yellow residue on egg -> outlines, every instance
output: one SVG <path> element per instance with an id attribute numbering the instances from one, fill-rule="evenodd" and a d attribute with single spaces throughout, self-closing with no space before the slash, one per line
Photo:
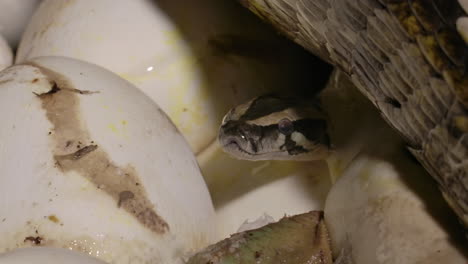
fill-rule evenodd
<path id="1" fill-rule="evenodd" d="M 85 181 L 81 184 L 80 189 L 82 191 L 93 190 L 95 189 L 95 185 L 93 184 L 88 180 Z"/>
<path id="2" fill-rule="evenodd" d="M 61 221 L 54 215 L 49 215 L 48 218 L 49 220 L 55 223 L 57 223 Z"/>
<path id="3" fill-rule="evenodd" d="M 110 124 L 107 126 L 112 132 L 117 133 L 119 132 L 115 125 L 114 124 Z"/>
<path id="4" fill-rule="evenodd" d="M 387 163 L 381 162 L 374 164 L 375 161 L 371 161 L 367 166 L 363 166 L 359 172 L 358 176 L 361 187 L 364 190 L 371 190 L 369 189 L 378 190 L 383 190 L 388 191 L 398 189 L 406 188 L 404 183 L 399 175 L 398 176 L 399 172 L 392 165 Z"/>
<path id="5" fill-rule="evenodd" d="M 150 59 L 157 64 L 148 64 L 147 68 L 142 66 L 137 72 L 131 72 L 119 73 L 119 76 L 136 85 L 146 84 L 146 82 L 153 82 L 153 78 L 165 84 L 164 87 L 158 87 L 155 89 L 166 89 L 169 97 L 169 106 L 165 111 L 181 132 L 186 135 L 197 134 L 201 127 L 205 127 L 215 109 L 210 109 L 213 100 L 210 96 L 208 84 L 201 70 L 203 66 L 200 63 L 200 58 L 196 56 L 187 44 L 183 36 L 177 29 L 163 31 L 163 44 L 170 46 L 167 53 L 163 54 L 157 54 Z M 146 69 L 151 66 L 151 70 Z"/>
<path id="6" fill-rule="evenodd" d="M 107 127 L 109 129 L 115 134 L 123 138 L 127 138 L 128 137 L 127 132 L 127 121 L 125 120 L 121 120 L 120 122 L 116 124 L 112 123 L 108 124 Z"/>
<path id="7" fill-rule="evenodd" d="M 173 29 L 171 30 L 167 30 L 164 32 L 163 33 L 165 36 L 164 43 L 168 45 L 179 45 L 184 42 L 182 41 L 184 40 L 183 37 L 177 29 Z"/>
<path id="8" fill-rule="evenodd" d="M 360 172 L 359 175 L 359 179 L 360 179 L 362 183 L 368 183 L 372 175 L 372 171 L 368 167 L 364 167 Z"/>
<path id="9" fill-rule="evenodd" d="M 343 174 L 345 169 L 344 162 L 340 159 L 335 157 L 335 156 L 331 156 L 327 158 L 327 163 L 330 175 L 331 181 L 333 183 L 335 183 Z"/>
<path id="10" fill-rule="evenodd" d="M 200 70 L 201 66 L 197 58 L 192 54 L 189 56 L 185 56 L 170 65 L 168 69 L 165 77 L 174 79 L 177 78 L 178 82 L 168 89 L 171 103 L 168 114 L 184 135 L 185 134 L 190 134 L 199 129 L 199 127 L 207 122 L 208 117 L 206 113 L 207 106 L 210 102 L 209 94 L 206 89 L 207 85 Z"/>

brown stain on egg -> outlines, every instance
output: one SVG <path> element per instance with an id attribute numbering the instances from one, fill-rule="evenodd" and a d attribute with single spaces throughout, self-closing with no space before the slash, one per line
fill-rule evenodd
<path id="1" fill-rule="evenodd" d="M 13 81 L 13 79 L 8 79 L 4 80 L 0 80 L 0 85 L 8 83 Z"/>
<path id="2" fill-rule="evenodd" d="M 24 239 L 24 242 L 28 242 L 28 241 L 32 243 L 34 245 L 40 245 L 42 243 L 43 239 L 43 238 L 39 236 L 33 237 L 35 236 L 29 236 Z"/>
<path id="3" fill-rule="evenodd" d="M 73 87 L 70 82 L 64 76 L 38 65 L 29 63 L 30 65 L 39 69 L 48 78 L 51 85 L 49 92 L 37 95 L 41 102 L 48 119 L 53 125 L 51 136 L 55 145 L 53 149 L 53 154 L 57 168 L 65 173 L 73 171 L 86 178 L 95 185 L 97 189 L 106 193 L 116 201 L 116 206 L 128 212 L 147 228 L 158 234 L 163 234 L 169 230 L 169 226 L 166 221 L 157 214 L 153 204 L 147 197 L 146 191 L 142 185 L 135 169 L 130 165 L 123 167 L 114 164 L 107 153 L 99 147 L 99 143 L 91 139 L 86 127 L 80 117 L 80 96 L 87 96 L 97 92 L 79 90 Z"/>
<path id="4" fill-rule="evenodd" d="M 57 216 L 53 215 L 49 215 L 47 218 L 52 222 L 55 223 L 59 223 L 60 221 Z"/>

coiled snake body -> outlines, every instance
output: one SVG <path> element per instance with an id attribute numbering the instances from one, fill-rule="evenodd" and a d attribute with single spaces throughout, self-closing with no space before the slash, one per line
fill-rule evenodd
<path id="1" fill-rule="evenodd" d="M 377 108 L 388 123 L 403 136 L 409 149 L 437 181 L 444 197 L 467 229 L 468 227 L 468 69 L 468 25 L 467 19 L 468 4 L 466 0 L 240 0 L 240 2 L 261 18 L 269 22 L 281 32 L 310 51 L 344 71 L 358 88 Z"/>

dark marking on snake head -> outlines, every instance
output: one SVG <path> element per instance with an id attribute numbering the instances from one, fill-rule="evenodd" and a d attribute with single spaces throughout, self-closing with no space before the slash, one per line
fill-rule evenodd
<path id="1" fill-rule="evenodd" d="M 248 109 L 240 118 L 240 120 L 254 120 L 258 118 L 266 116 L 272 113 L 281 111 L 293 106 L 295 106 L 297 102 L 293 99 L 282 97 L 272 94 L 260 96 L 253 101 Z"/>
<path id="2" fill-rule="evenodd" d="M 257 153 L 258 151 L 258 147 L 256 141 L 252 138 L 250 138 L 248 139 L 250 143 L 251 149 L 254 153 Z"/>
<path id="3" fill-rule="evenodd" d="M 281 147 L 281 149 L 283 149 L 287 151 L 289 155 L 297 155 L 299 154 L 309 152 L 305 148 L 301 146 L 296 144 L 296 142 L 291 139 L 291 136 L 286 136 L 285 142 Z"/>
<path id="4" fill-rule="evenodd" d="M 330 140 L 328 132 L 327 124 L 326 120 L 322 119 L 310 119 L 307 118 L 294 121 L 294 126 L 295 130 L 305 136 L 309 140 L 318 144 L 324 145 L 325 146 L 330 147 Z"/>

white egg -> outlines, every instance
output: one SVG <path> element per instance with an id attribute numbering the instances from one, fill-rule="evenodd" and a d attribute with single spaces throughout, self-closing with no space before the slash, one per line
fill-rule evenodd
<path id="1" fill-rule="evenodd" d="M 222 151 L 216 142 L 197 157 L 201 165 L 203 174 L 211 193 L 216 210 L 220 239 L 225 238 L 234 233 L 247 221 L 252 222 L 267 215 L 277 221 L 286 215 L 293 215 L 315 210 L 323 210 L 326 197 L 331 185 L 327 166 L 324 161 L 308 162 L 286 161 L 245 161 L 234 159 Z"/>
<path id="2" fill-rule="evenodd" d="M 310 89 L 310 84 L 317 80 L 310 77 L 310 55 L 293 44 L 288 42 L 233 0 L 204 0 L 192 1 L 174 0 L 152 1 L 138 0 L 58 1 L 44 1 L 36 12 L 23 37 L 18 53 L 17 61 L 21 62 L 29 58 L 50 55 L 66 56 L 88 61 L 107 68 L 133 83 L 158 103 L 170 117 L 189 142 L 194 152 L 198 153 L 214 141 L 221 119 L 230 108 L 255 96 L 274 90 L 290 91 L 303 88 Z"/>
<path id="3" fill-rule="evenodd" d="M 41 0 L 0 0 L 0 34 L 4 35 L 8 42 L 12 47 L 17 47 L 21 36 L 34 11 L 39 4 Z"/>
<path id="4" fill-rule="evenodd" d="M 331 189 L 325 205 L 325 219 L 329 232 L 335 256 L 341 253 L 349 256 L 353 259 L 353 263 L 366 264 L 387 264 L 418 263 L 433 264 L 440 263 L 463 264 L 467 263 L 468 259 L 462 250 L 468 246 L 462 244 L 464 240 L 454 216 L 445 203 L 437 187 L 420 165 L 410 160 L 402 153 L 395 152 L 386 159 L 361 156 L 355 159 L 344 174 Z M 460 240 L 456 241 L 457 235 Z"/>
<path id="5" fill-rule="evenodd" d="M 43 57 L 24 64 L 13 66 L 0 73 L 0 158 L 0 235 L 0 253 L 18 247 L 45 246 L 68 248 L 80 251 L 113 263 L 180 263 L 182 255 L 206 246 L 215 236 L 214 212 L 210 197 L 194 156 L 185 140 L 160 108 L 149 98 L 128 82 L 97 66 L 72 59 L 56 57 Z"/>
<path id="6" fill-rule="evenodd" d="M 456 24 L 457 31 L 458 31 L 465 43 L 468 43 L 468 16 L 462 16 L 457 19 Z"/>
<path id="7" fill-rule="evenodd" d="M 27 248 L 14 250 L 8 253 L 0 254 L 0 263 L 5 264 L 32 264 L 30 263 L 39 264 L 104 264 L 106 263 L 99 260 L 84 254 L 65 249 L 51 248 L 43 247 L 38 248 Z"/>
<path id="8" fill-rule="evenodd" d="M 463 8 L 466 13 L 468 13 L 468 0 L 458 0 L 458 2 L 462 8 Z"/>
<path id="9" fill-rule="evenodd" d="M 0 71 L 7 67 L 11 65 L 13 61 L 13 56 L 12 51 L 9 45 L 0 33 Z"/>
<path id="10" fill-rule="evenodd" d="M 450 226 L 456 228 L 454 215 L 447 206 L 436 185 L 418 162 L 410 158 L 410 153 L 404 151 L 405 143 L 381 118 L 373 105 L 360 93 L 343 72 L 336 71 L 332 74 L 328 86 L 321 94 L 321 101 L 330 119 L 330 140 L 335 146 L 334 153 L 327 159 L 330 170 L 336 181 L 331 188 L 325 202 L 325 218 L 335 257 L 342 254 L 354 260 L 348 263 L 371 264 L 456 263 L 463 264 L 467 261 L 452 239 L 455 233 L 450 233 Z"/>

